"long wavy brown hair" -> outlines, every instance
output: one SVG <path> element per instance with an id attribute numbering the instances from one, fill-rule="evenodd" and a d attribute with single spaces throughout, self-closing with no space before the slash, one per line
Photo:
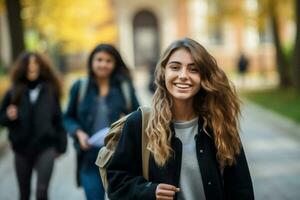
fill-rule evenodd
<path id="1" fill-rule="evenodd" d="M 210 136 L 214 141 L 217 152 L 216 157 L 221 168 L 227 165 L 233 165 L 235 162 L 235 157 L 240 153 L 241 145 L 239 134 L 240 101 L 237 96 L 234 86 L 228 79 L 226 75 L 222 69 L 218 67 L 216 60 L 210 55 L 204 47 L 197 42 L 189 38 L 185 38 L 174 42 L 166 49 L 157 64 L 155 74 L 155 83 L 157 87 L 152 102 L 152 110 L 149 123 L 146 129 L 146 132 L 149 138 L 149 142 L 148 147 L 153 155 L 156 163 L 161 167 L 172 157 L 173 151 L 171 147 L 171 141 L 172 135 L 170 127 L 173 119 L 172 106 L 172 99 L 166 88 L 165 77 L 165 67 L 172 53 L 181 48 L 184 48 L 190 52 L 195 63 L 199 67 L 201 82 L 201 90 L 194 96 L 193 105 L 195 112 L 204 120 L 203 128 L 204 132 Z"/>
<path id="2" fill-rule="evenodd" d="M 13 87 L 14 90 L 11 103 L 15 104 L 19 104 L 20 100 L 24 93 L 27 87 L 28 82 L 27 75 L 28 67 L 30 58 L 33 56 L 35 57 L 40 69 L 39 80 L 44 81 L 42 82 L 48 85 L 49 85 L 56 95 L 59 97 L 62 95 L 61 82 L 60 78 L 57 72 L 51 64 L 50 60 L 44 55 L 34 52 L 25 52 L 21 54 L 20 54 L 16 61 L 15 62 L 12 68 L 11 75 L 11 80 Z"/>

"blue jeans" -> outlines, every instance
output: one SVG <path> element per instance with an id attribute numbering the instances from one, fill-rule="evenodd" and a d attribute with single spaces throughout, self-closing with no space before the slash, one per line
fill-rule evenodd
<path id="1" fill-rule="evenodd" d="M 105 193 L 101 179 L 99 172 L 99 168 L 97 167 L 95 163 L 99 149 L 97 148 L 92 148 L 86 152 L 83 158 L 83 160 L 81 164 L 80 175 L 80 182 L 84 189 L 86 197 L 87 200 L 104 200 L 104 197 Z"/>

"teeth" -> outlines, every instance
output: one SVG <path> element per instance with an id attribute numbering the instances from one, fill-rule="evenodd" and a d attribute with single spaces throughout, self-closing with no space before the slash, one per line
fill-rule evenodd
<path id="1" fill-rule="evenodd" d="M 183 89 L 191 87 L 190 85 L 184 84 L 175 84 L 176 86 L 180 88 L 185 88 Z"/>

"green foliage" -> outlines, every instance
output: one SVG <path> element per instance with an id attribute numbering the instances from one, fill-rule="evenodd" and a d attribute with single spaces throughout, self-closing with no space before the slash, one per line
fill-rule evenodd
<path id="1" fill-rule="evenodd" d="M 273 89 L 257 91 L 245 92 L 242 93 L 242 96 L 246 97 L 247 99 L 256 103 L 262 106 L 274 111 L 287 117 L 295 121 L 300 123 L 300 93 L 298 93 L 295 89 L 289 88 L 291 89 Z"/>

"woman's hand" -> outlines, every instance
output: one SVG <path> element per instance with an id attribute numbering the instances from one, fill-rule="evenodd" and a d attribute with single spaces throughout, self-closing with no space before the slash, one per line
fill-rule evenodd
<path id="1" fill-rule="evenodd" d="M 18 117 L 18 110 L 16 106 L 12 104 L 8 106 L 6 111 L 7 117 L 10 118 L 8 119 L 13 121 L 16 120 Z"/>
<path id="2" fill-rule="evenodd" d="M 166 184 L 159 184 L 156 189 L 156 199 L 159 200 L 173 200 L 177 191 L 178 193 L 180 190 L 180 189 L 172 185 Z"/>
<path id="3" fill-rule="evenodd" d="M 85 151 L 91 148 L 91 147 L 88 143 L 88 141 L 87 143 L 89 137 L 88 134 L 81 130 L 77 130 L 76 135 L 79 141 L 81 149 Z"/>

